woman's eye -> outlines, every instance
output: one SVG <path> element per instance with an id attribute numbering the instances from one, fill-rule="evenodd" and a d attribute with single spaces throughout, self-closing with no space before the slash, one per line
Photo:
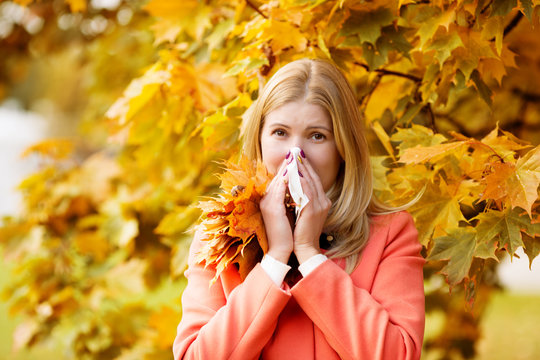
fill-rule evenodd
<path id="1" fill-rule="evenodd" d="M 281 130 L 277 129 L 279 130 L 275 130 L 271 133 L 274 135 L 280 136 L 284 136 L 285 134 L 286 133 L 282 130 Z"/>
<path id="2" fill-rule="evenodd" d="M 312 133 L 312 138 L 316 140 L 321 140 L 325 139 L 325 135 L 324 135 L 320 133 L 314 133 L 313 135 Z"/>

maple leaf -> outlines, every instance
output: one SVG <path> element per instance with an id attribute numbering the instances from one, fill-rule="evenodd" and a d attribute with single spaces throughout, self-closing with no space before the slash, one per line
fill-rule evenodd
<path id="1" fill-rule="evenodd" d="M 537 231 L 536 226 L 531 224 L 531 220 L 527 215 L 523 216 L 523 210 L 516 208 L 514 209 L 507 209 L 504 211 L 490 210 L 480 214 L 473 219 L 478 220 L 478 224 L 476 225 L 478 250 L 476 256 L 484 258 L 488 257 L 495 258 L 495 250 L 505 248 L 512 256 L 518 248 L 523 246 L 522 235 L 522 231 L 526 232 L 532 235 Z"/>
<path id="2" fill-rule="evenodd" d="M 427 247 L 430 237 L 441 235 L 441 229 L 446 229 L 451 228 L 461 221 L 466 221 L 460 209 L 459 203 L 456 197 L 449 192 L 449 188 L 442 178 L 439 184 L 429 183 L 425 192 L 420 201 L 411 207 L 410 211 L 415 219 L 415 223 L 419 230 L 419 237 L 422 244 Z"/>
<path id="3" fill-rule="evenodd" d="M 424 11 L 422 11 L 417 19 L 421 24 L 419 28 L 417 33 L 420 38 L 420 46 L 423 47 L 429 39 L 432 39 L 434 34 L 440 26 L 445 27 L 447 30 L 450 25 L 455 19 L 456 14 L 454 10 L 454 6 L 451 6 L 448 10 L 444 11 L 439 8 L 435 7 L 426 7 Z"/>
<path id="4" fill-rule="evenodd" d="M 65 159 L 72 153 L 74 145 L 73 142 L 67 139 L 47 139 L 33 145 L 29 147 L 23 152 L 22 157 L 26 157 L 32 154 L 36 153 L 41 155 L 47 157 L 54 159 Z"/>
<path id="5" fill-rule="evenodd" d="M 487 135 L 483 138 L 481 140 L 482 143 L 488 145 L 492 149 L 504 159 L 513 157 L 516 151 L 526 149 L 531 147 L 531 145 L 520 140 L 515 138 L 512 134 L 501 130 L 498 125 Z M 503 134 L 504 135 L 498 136 L 500 130 Z"/>
<path id="6" fill-rule="evenodd" d="M 434 134 L 432 130 L 423 126 L 414 124 L 409 128 L 398 128 L 396 132 L 391 136 L 390 140 L 394 142 L 399 142 L 398 149 L 399 147 L 399 154 L 401 157 L 406 150 L 419 145 L 423 147 L 429 147 L 441 144 L 448 140 L 442 134 Z"/>
<path id="7" fill-rule="evenodd" d="M 292 46 L 297 52 L 303 52 L 306 48 L 307 40 L 300 30 L 289 22 L 277 21 L 272 19 L 267 27 L 265 27 L 262 37 L 269 39 L 274 54 L 280 54 L 285 49 Z"/>
<path id="8" fill-rule="evenodd" d="M 414 146 L 416 147 L 406 149 L 401 156 L 399 161 L 407 164 L 420 163 L 432 160 L 434 161 L 439 158 L 445 156 L 449 155 L 459 150 L 465 145 L 469 143 L 468 141 L 456 141 L 454 142 L 440 144 L 432 146 L 426 147 L 420 145 Z"/>
<path id="9" fill-rule="evenodd" d="M 458 228 L 453 228 L 448 231 L 447 235 L 441 236 L 434 239 L 434 246 L 426 260 L 448 260 L 448 262 L 441 271 L 447 276 L 448 281 L 451 285 L 455 285 L 462 281 L 464 277 L 468 274 L 473 258 L 475 246 L 475 240 L 476 234 L 474 230 L 468 227 L 465 228 L 462 227 Z"/>
<path id="10" fill-rule="evenodd" d="M 125 90 L 123 96 L 118 99 L 109 109 L 106 114 L 106 117 L 113 119 L 118 119 L 118 123 L 122 125 L 128 122 L 137 112 L 143 108 L 146 104 L 159 90 L 162 84 L 166 83 L 170 78 L 170 73 L 162 70 L 160 64 L 156 64 L 146 71 L 146 73 L 141 77 L 133 80 Z"/>
<path id="11" fill-rule="evenodd" d="M 519 206 L 527 211 L 530 216 L 532 213 L 532 206 L 538 198 L 538 187 L 540 183 L 540 146 L 538 146 L 519 159 L 516 163 L 506 162 L 505 163 L 497 162 L 491 164 L 492 170 L 483 180 L 485 184 L 485 189 L 480 200 L 490 199 L 497 200 L 506 200 L 512 208 Z"/>
<path id="12" fill-rule="evenodd" d="M 347 36 L 354 35 L 358 37 L 360 43 L 367 42 L 374 45 L 381 34 L 381 29 L 382 27 L 391 23 L 393 19 L 393 15 L 389 9 L 383 7 L 373 11 L 352 11 L 350 16 L 344 24 L 340 35 Z"/>
<path id="13" fill-rule="evenodd" d="M 453 50 L 459 47 L 463 47 L 463 42 L 457 33 L 453 28 L 446 32 L 441 26 L 433 38 L 426 50 L 435 50 L 436 54 L 435 56 L 441 66 L 442 66 L 451 55 Z"/>
<path id="14" fill-rule="evenodd" d="M 270 177 L 263 164 L 259 162 L 252 162 L 242 157 L 238 164 L 226 163 L 226 171 L 220 175 L 222 193 L 210 200 L 199 202 L 199 208 L 203 211 L 202 220 L 198 227 L 203 233 L 202 237 L 203 245 L 197 255 L 197 260 L 207 266 L 213 264 L 216 268 L 216 274 L 212 281 L 213 283 L 225 269 L 232 263 L 237 263 L 243 280 L 259 259 L 257 257 L 267 252 L 268 248 L 265 229 L 259 204 L 263 196 Z"/>
<path id="15" fill-rule="evenodd" d="M 526 234 L 522 234 L 522 238 L 524 245 L 524 251 L 527 255 L 529 259 L 529 269 L 532 269 L 532 263 L 535 258 L 540 254 L 540 236 L 530 236 Z"/>

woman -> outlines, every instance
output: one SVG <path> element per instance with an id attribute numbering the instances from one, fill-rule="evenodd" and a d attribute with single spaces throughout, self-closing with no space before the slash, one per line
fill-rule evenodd
<path id="1" fill-rule="evenodd" d="M 421 248 L 412 219 L 407 213 L 394 211 L 380 204 L 373 197 L 369 153 L 354 95 L 344 76 L 330 63 L 318 60 L 299 60 L 286 65 L 275 74 L 261 92 L 243 124 L 244 152 L 250 159 L 260 159 L 274 176 L 260 204 L 268 240 L 268 252 L 242 282 L 234 266 L 226 269 L 212 286 L 208 285 L 215 272 L 195 262 L 193 257 L 202 244 L 197 234 L 190 250 L 189 267 L 185 274 L 188 284 L 182 296 L 183 314 L 173 348 L 176 359 L 420 359 L 424 327 L 424 301 Z M 298 166 L 303 191 L 310 200 L 300 213 L 293 230 L 289 224 L 284 203 L 288 177 L 286 166 L 291 159 L 289 149 L 299 147 L 302 151 Z M 290 268 L 287 263 L 293 253 L 298 260 L 301 277 L 298 281 L 283 281 Z"/>

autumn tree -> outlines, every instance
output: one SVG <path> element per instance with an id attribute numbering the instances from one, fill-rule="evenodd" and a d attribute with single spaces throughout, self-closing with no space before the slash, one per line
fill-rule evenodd
<path id="1" fill-rule="evenodd" d="M 495 270 L 500 259 L 523 247 L 531 262 L 540 253 L 540 237 L 538 189 L 540 173 L 540 109 L 539 30 L 540 4 L 539 0 L 399 1 L 261 1 L 249 0 L 173 1 L 150 0 L 140 8 L 136 2 L 126 2 L 137 16 L 153 21 L 155 59 L 113 101 L 105 95 L 108 110 L 88 117 L 89 124 L 107 131 L 107 144 L 100 144 L 82 158 L 64 141 L 47 141 L 28 149 L 27 154 L 41 154 L 44 167 L 21 184 L 26 206 L 24 216 L 4 220 L 2 242 L 7 258 L 16 260 L 18 271 L 6 292 L 14 312 L 27 316 L 15 333 L 17 347 L 33 346 L 55 335 L 64 335 L 72 358 L 143 358 L 170 357 L 170 348 L 181 313 L 179 302 L 191 229 L 200 214 L 194 205 L 202 196 L 217 192 L 219 167 L 215 160 L 234 159 L 239 151 L 239 127 L 241 116 L 257 96 L 258 90 L 282 64 L 304 57 L 323 58 L 338 64 L 354 87 L 372 145 L 377 197 L 393 205 L 419 198 L 411 209 L 428 262 L 425 268 L 427 311 L 446 313 L 445 328 L 425 341 L 425 352 L 434 351 L 446 358 L 473 356 L 482 311 L 497 283 Z M 57 19 L 64 14 L 86 16 L 94 10 L 83 1 L 27 1 L 18 1 L 31 11 L 52 4 L 63 11 L 50 17 Z M 96 52 L 106 51 L 111 34 L 99 34 Z M 5 94 L 15 80 L 1 78 Z M 95 73 L 108 71 L 105 63 Z M 9 66 L 10 53 L 2 65 Z"/>

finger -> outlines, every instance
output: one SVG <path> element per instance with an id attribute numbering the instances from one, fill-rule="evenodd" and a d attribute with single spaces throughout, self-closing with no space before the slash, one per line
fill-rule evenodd
<path id="1" fill-rule="evenodd" d="M 307 174 L 307 178 L 310 180 L 319 196 L 326 196 L 324 189 L 321 182 L 320 178 L 311 165 L 307 158 L 304 158 L 300 164 L 298 165 L 301 167 L 302 175 L 304 172 Z"/>
<path id="2" fill-rule="evenodd" d="M 283 177 L 287 163 L 286 164 L 286 160 L 284 160 L 280 166 L 278 170 L 270 182 L 267 186 L 266 192 L 268 193 L 270 190 L 270 188 L 274 188 L 275 187 L 275 183 L 279 181 L 283 181 L 280 179 L 283 178 Z"/>
<path id="3" fill-rule="evenodd" d="M 301 175 L 300 179 L 303 189 L 307 196 L 311 199 L 320 196 L 317 194 L 318 190 L 316 186 L 315 181 L 312 177 L 311 174 L 305 165 L 305 159 L 302 159 L 296 163 L 298 163 L 299 174 Z"/>

